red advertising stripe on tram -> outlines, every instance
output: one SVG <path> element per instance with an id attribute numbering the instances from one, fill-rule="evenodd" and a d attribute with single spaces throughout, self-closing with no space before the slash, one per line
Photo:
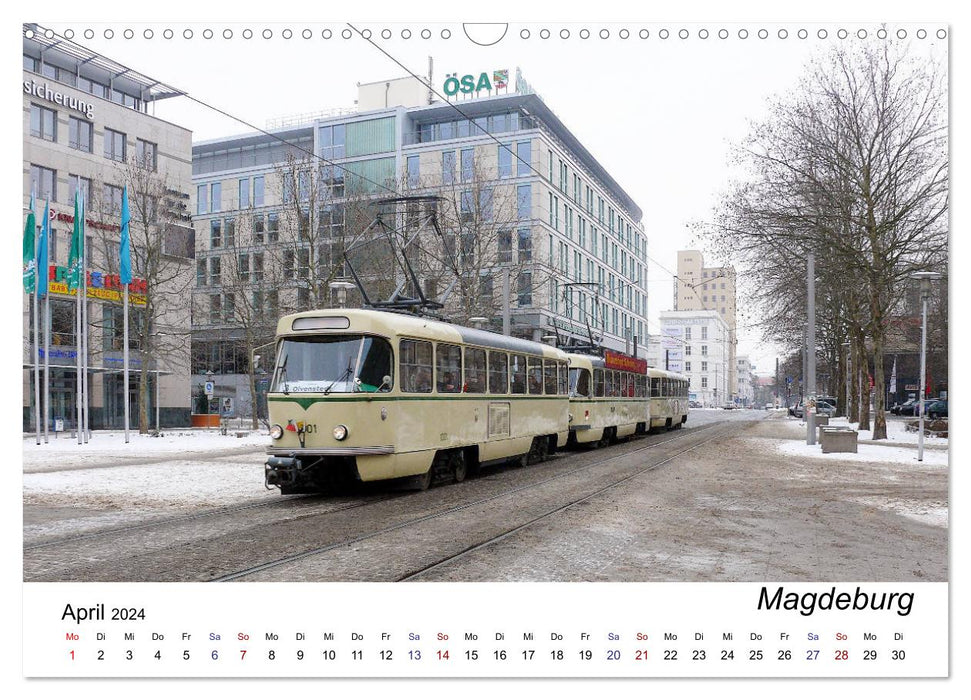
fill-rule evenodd
<path id="1" fill-rule="evenodd" d="M 627 371 L 645 374 L 647 369 L 647 361 L 644 359 L 637 359 L 624 354 L 607 350 L 604 355 L 605 365 L 608 369 Z"/>

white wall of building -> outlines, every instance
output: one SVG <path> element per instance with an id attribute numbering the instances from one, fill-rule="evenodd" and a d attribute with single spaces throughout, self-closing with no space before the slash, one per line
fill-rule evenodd
<path id="1" fill-rule="evenodd" d="M 733 390 L 731 384 L 732 375 L 729 328 L 719 313 L 712 311 L 668 311 L 660 313 L 661 334 L 658 338 L 657 366 L 682 373 L 689 377 L 689 397 L 708 406 L 717 406 L 731 400 Z"/>

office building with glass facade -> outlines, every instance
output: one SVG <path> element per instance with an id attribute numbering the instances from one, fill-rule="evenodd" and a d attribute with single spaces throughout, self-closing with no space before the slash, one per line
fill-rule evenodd
<path id="1" fill-rule="evenodd" d="M 158 288 L 151 288 L 135 257 L 130 313 L 130 402 L 133 427 L 138 425 L 138 393 L 143 362 L 148 371 L 150 427 L 159 419 L 162 427 L 190 424 L 188 334 L 190 324 L 188 295 L 176 299 L 181 277 L 190 285 L 194 246 L 191 222 L 191 132 L 148 113 L 153 101 L 179 95 L 178 91 L 65 39 L 51 35 L 35 25 L 23 25 L 23 203 L 25 215 L 33 192 L 38 233 L 46 205 L 50 207 L 49 264 L 51 401 L 49 419 L 60 418 L 66 430 L 74 426 L 77 347 L 76 294 L 69 291 L 65 279 L 74 220 L 75 193 L 80 186 L 86 202 L 88 353 L 90 409 L 89 428 L 122 428 L 124 417 L 122 362 L 123 314 L 118 264 L 122 188 L 136 177 L 158 186 L 158 196 L 153 203 L 159 225 L 151 224 L 151 236 L 158 238 L 158 252 L 168 263 L 165 279 L 157 278 Z M 33 295 L 23 295 L 23 429 L 33 430 L 34 372 Z M 154 302 L 149 329 L 167 351 L 144 357 L 138 345 L 138 331 L 146 322 L 146 307 Z M 145 219 L 133 210 L 134 226 Z M 43 364 L 43 324 L 39 352 Z"/>
<path id="2" fill-rule="evenodd" d="M 637 204 L 543 101 L 520 80 L 516 91 L 452 103 L 428 101 L 428 89 L 408 89 L 400 79 L 379 94 L 402 97 L 403 104 L 374 108 L 361 85 L 361 110 L 323 114 L 303 124 L 193 144 L 193 179 L 195 188 L 196 268 L 193 333 L 193 384 L 199 384 L 208 371 L 220 378 L 246 412 L 245 382 L 255 340 L 267 341 L 267 324 L 257 334 L 245 317 L 259 308 L 270 319 L 288 311 L 339 303 L 328 282 L 348 275 L 343 262 L 343 247 L 365 228 L 372 215 L 359 216 L 362 201 L 404 194 L 440 198 L 410 204 L 401 226 L 409 227 L 436 209 L 444 236 L 441 256 L 475 277 L 471 288 L 463 282 L 453 289 L 447 316 L 463 324 L 478 316 L 480 324 L 500 332 L 507 303 L 511 335 L 538 340 L 557 335 L 561 343 L 587 340 L 591 332 L 608 349 L 633 351 L 635 336 L 643 346 L 647 328 L 647 240 Z M 419 269 L 424 293 L 435 298 L 452 283 L 448 269 Z M 502 298 L 505 270 L 509 270 L 509 297 Z M 352 291 L 346 303 L 359 304 L 361 298 Z M 279 274 L 271 280 L 271 257 Z"/>

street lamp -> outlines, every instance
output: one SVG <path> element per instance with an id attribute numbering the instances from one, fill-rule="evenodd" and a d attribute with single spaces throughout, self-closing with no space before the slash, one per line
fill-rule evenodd
<path id="1" fill-rule="evenodd" d="M 927 306 L 930 293 L 931 281 L 942 277 L 941 273 L 923 271 L 910 274 L 911 278 L 919 280 L 920 288 L 920 295 L 922 306 L 922 328 L 919 405 L 919 429 L 918 452 L 918 461 L 922 461 L 923 457 L 924 437 L 924 423 L 926 383 L 926 353 L 927 331 Z"/>
<path id="2" fill-rule="evenodd" d="M 354 283 L 344 280 L 336 280 L 329 283 L 329 288 L 338 292 L 338 301 L 340 309 L 346 307 L 347 291 L 355 288 Z"/>
<path id="3" fill-rule="evenodd" d="M 849 413 L 850 399 L 851 383 L 850 379 L 851 375 L 850 370 L 850 342 L 848 341 L 841 344 L 845 350 L 846 381 L 845 402 L 844 411 L 848 421 L 851 422 Z"/>

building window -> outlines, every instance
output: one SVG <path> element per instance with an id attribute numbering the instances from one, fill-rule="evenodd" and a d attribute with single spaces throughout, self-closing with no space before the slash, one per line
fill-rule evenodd
<path id="1" fill-rule="evenodd" d="M 105 157 L 111 160 L 122 162 L 126 161 L 126 134 L 106 128 L 104 135 L 104 153 Z"/>
<path id="2" fill-rule="evenodd" d="M 74 149 L 86 152 L 92 152 L 93 148 L 93 124 L 89 122 L 70 116 L 69 123 L 69 146 Z"/>
<path id="3" fill-rule="evenodd" d="M 685 372 L 691 372 L 691 363 L 689 362 L 685 362 L 684 366 L 685 368 Z"/>
<path id="4" fill-rule="evenodd" d="M 532 295 L 531 272 L 525 271 L 518 276 L 518 302 L 519 306 L 530 306 L 532 303 Z"/>
<path id="5" fill-rule="evenodd" d="M 235 219 L 227 218 L 224 222 L 224 230 L 225 242 L 227 246 L 231 247 L 235 246 Z"/>
<path id="6" fill-rule="evenodd" d="M 210 285 L 219 285 L 221 282 L 221 258 L 217 256 L 209 259 L 210 281 Z"/>
<path id="7" fill-rule="evenodd" d="M 116 214 L 120 214 L 122 202 L 123 188 L 105 183 L 103 191 L 104 206 L 109 213 Z"/>
<path id="8" fill-rule="evenodd" d="M 708 352 L 708 346 L 706 345 L 702 345 L 701 348 L 701 355 L 703 356 L 707 356 Z"/>
<path id="9" fill-rule="evenodd" d="M 691 340 L 691 327 L 686 327 L 685 326 L 684 331 L 685 340 Z"/>
<path id="10" fill-rule="evenodd" d="M 270 212 L 267 216 L 267 241 L 271 243 L 279 241 L 279 214 L 276 212 Z"/>
<path id="11" fill-rule="evenodd" d="M 420 180 L 420 157 L 417 155 L 407 156 L 407 176 L 408 186 L 412 188 L 418 187 Z"/>
<path id="12" fill-rule="evenodd" d="M 221 211 L 221 183 L 217 182 L 211 184 L 211 212 L 217 212 Z"/>
<path id="13" fill-rule="evenodd" d="M 31 135 L 35 137 L 54 142 L 56 141 L 56 111 L 37 105 L 31 104 L 30 114 L 31 126 Z"/>
<path id="14" fill-rule="evenodd" d="M 704 377 L 701 377 L 701 388 L 707 388 L 708 386 L 708 379 L 706 376 L 702 376 Z"/>
<path id="15" fill-rule="evenodd" d="M 474 149 L 461 149 L 461 178 L 462 182 L 467 182 L 472 180 L 474 175 Z"/>
<path id="16" fill-rule="evenodd" d="M 206 259 L 200 258 L 197 261 L 197 280 L 196 282 L 197 286 L 206 286 L 208 267 Z"/>
<path id="17" fill-rule="evenodd" d="M 529 175 L 531 168 L 531 142 L 526 141 L 516 143 L 517 155 L 517 175 L 522 176 Z"/>
<path id="18" fill-rule="evenodd" d="M 222 246 L 222 222 L 218 219 L 212 219 L 210 222 L 210 248 L 218 248 Z"/>
<path id="19" fill-rule="evenodd" d="M 264 187 L 265 185 L 264 176 L 257 176 L 253 178 L 253 206 L 260 207 L 264 206 Z"/>
<path id="20" fill-rule="evenodd" d="M 157 171 L 157 152 L 158 148 L 157 144 L 152 142 L 141 139 L 137 139 L 136 144 L 136 153 L 138 160 L 140 166 L 152 171 Z"/>
<path id="21" fill-rule="evenodd" d="M 512 144 L 502 144 L 498 146 L 498 178 L 508 178 L 512 176 Z"/>
<path id="22" fill-rule="evenodd" d="M 197 215 L 208 213 L 208 185 L 197 185 Z"/>
<path id="23" fill-rule="evenodd" d="M 527 184 L 517 186 L 517 218 L 521 220 L 527 220 L 531 218 L 531 185 Z"/>
<path id="24" fill-rule="evenodd" d="M 684 355 L 687 356 L 691 356 L 691 346 L 687 344 L 684 348 Z"/>
<path id="25" fill-rule="evenodd" d="M 505 229 L 498 232 L 498 263 L 512 263 L 512 234 L 511 230 Z"/>
<path id="26" fill-rule="evenodd" d="M 455 172 L 456 156 L 455 151 L 444 151 L 442 154 L 442 180 L 443 184 L 449 185 L 455 183 Z"/>
<path id="27" fill-rule="evenodd" d="M 52 201 L 57 201 L 56 194 L 56 171 L 36 165 L 31 165 L 30 173 L 31 185 L 31 189 L 35 194 L 37 198 Z"/>
<path id="28" fill-rule="evenodd" d="M 517 230 L 518 244 L 518 259 L 520 263 L 532 260 L 532 243 L 531 230 L 528 228 L 521 228 Z"/>
<path id="29" fill-rule="evenodd" d="M 250 183 L 248 178 L 239 179 L 238 186 L 238 207 L 241 209 L 249 207 L 249 197 L 250 191 L 249 187 Z"/>
<path id="30" fill-rule="evenodd" d="M 702 361 L 701 364 L 701 371 L 703 372 L 707 372 L 707 368 L 708 364 L 707 361 Z"/>
<path id="31" fill-rule="evenodd" d="M 69 201 L 73 202 L 78 189 L 78 183 L 80 179 L 82 200 L 86 202 L 90 201 L 90 194 L 92 190 L 92 180 L 88 178 L 79 177 L 75 175 L 69 175 Z"/>
<path id="32" fill-rule="evenodd" d="M 702 328 L 701 326 L 701 340 L 707 340 L 708 336 L 708 332 L 707 326 L 703 326 Z"/>
<path id="33" fill-rule="evenodd" d="M 210 295 L 210 323 L 215 324 L 219 323 L 221 316 L 221 305 L 222 300 L 219 294 Z"/>

